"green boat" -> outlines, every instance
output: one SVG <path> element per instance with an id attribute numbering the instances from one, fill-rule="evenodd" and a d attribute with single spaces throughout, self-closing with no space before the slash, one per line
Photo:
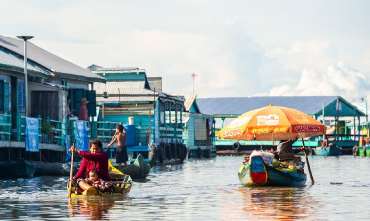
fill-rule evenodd
<path id="1" fill-rule="evenodd" d="M 115 169 L 116 168 L 123 173 L 129 175 L 132 179 L 136 180 L 145 179 L 149 173 L 151 168 L 149 163 L 145 162 L 142 155 L 140 154 L 138 154 L 137 158 L 127 166 L 119 165 L 114 165 Z"/>
<path id="2" fill-rule="evenodd" d="M 238 173 L 239 179 L 242 185 L 249 186 L 292 186 L 296 187 L 305 185 L 307 177 L 303 170 L 283 168 L 276 168 L 269 164 L 264 161 L 265 156 L 257 154 L 253 155 L 253 152 L 248 162 L 243 163 L 240 168 Z"/>
<path id="3" fill-rule="evenodd" d="M 322 156 L 338 156 L 342 154 L 342 150 L 341 148 L 336 146 L 337 145 L 331 145 L 333 146 L 323 147 L 316 147 L 314 150 L 315 155 Z"/>

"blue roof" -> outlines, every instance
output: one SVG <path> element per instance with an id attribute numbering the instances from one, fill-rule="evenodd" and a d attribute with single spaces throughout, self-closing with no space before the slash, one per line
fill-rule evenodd
<path id="1" fill-rule="evenodd" d="M 222 116 L 233 115 L 239 115 L 248 111 L 266 106 L 270 104 L 277 106 L 283 106 L 297 109 L 308 114 L 313 115 L 321 114 L 323 106 L 325 107 L 325 116 L 334 116 L 331 107 L 329 111 L 329 106 L 336 104 L 337 98 L 344 107 L 342 113 L 338 114 L 340 116 L 353 116 L 358 114 L 364 117 L 364 114 L 343 98 L 339 96 L 265 96 L 263 97 L 229 97 L 207 98 L 197 98 L 197 103 L 201 113 L 205 114 Z"/>

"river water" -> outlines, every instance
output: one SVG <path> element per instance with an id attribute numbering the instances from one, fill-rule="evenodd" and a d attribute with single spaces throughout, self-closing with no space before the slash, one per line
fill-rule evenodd
<path id="1" fill-rule="evenodd" d="M 66 177 L 48 177 L 0 181 L 0 219 L 28 220 L 98 220 L 102 219 L 119 220 L 299 220 L 370 220 L 370 158 L 355 158 L 351 156 L 327 157 L 314 156 L 309 158 L 316 184 L 300 188 L 283 188 L 279 187 L 249 188 L 240 186 L 237 176 L 237 172 L 243 157 L 219 157 L 209 160 L 192 160 L 180 165 L 160 167 L 154 168 L 146 181 L 141 183 L 135 182 L 129 196 L 123 199 L 79 199 L 68 202 L 66 195 Z"/>

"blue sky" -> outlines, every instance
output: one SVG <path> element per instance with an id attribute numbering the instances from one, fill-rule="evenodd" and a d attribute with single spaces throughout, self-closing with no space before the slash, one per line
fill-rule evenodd
<path id="1" fill-rule="evenodd" d="M 232 1 L 200 0 L 114 1 L 15 1 L 1 0 L 2 12 L 0 16 L 0 25 L 3 35 L 14 36 L 21 34 L 31 34 L 35 36 L 34 43 L 68 60 L 85 67 L 93 63 L 104 66 L 138 66 L 147 70 L 150 76 L 163 76 L 165 90 L 171 93 L 189 95 L 192 90 L 191 73 L 196 73 L 196 91 L 200 97 L 227 96 L 282 95 L 340 95 L 355 102 L 369 94 L 370 54 L 370 1 L 319 0 L 305 1 L 286 0 L 278 1 L 258 1 L 238 0 Z"/>

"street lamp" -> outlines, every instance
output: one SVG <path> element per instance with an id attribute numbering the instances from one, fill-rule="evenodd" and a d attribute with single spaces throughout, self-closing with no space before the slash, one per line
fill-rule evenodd
<path id="1" fill-rule="evenodd" d="M 24 66 L 25 84 L 25 115 L 27 118 L 28 114 L 28 81 L 27 64 L 27 41 L 33 38 L 33 36 L 21 35 L 23 36 L 17 36 L 17 38 L 22 39 L 24 42 Z"/>

